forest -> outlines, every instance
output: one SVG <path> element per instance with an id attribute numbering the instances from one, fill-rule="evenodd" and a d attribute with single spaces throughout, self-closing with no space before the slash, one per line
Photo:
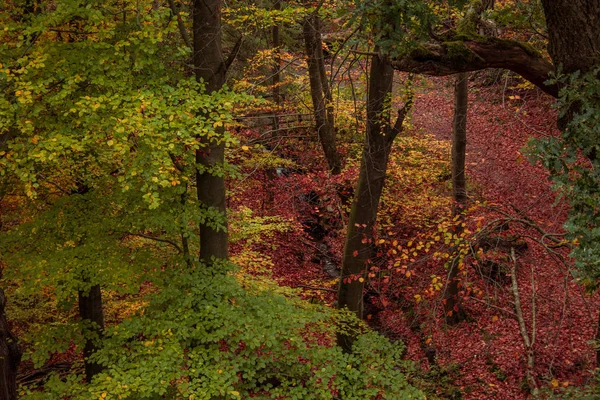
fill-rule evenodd
<path id="1" fill-rule="evenodd" d="M 0 400 L 178 399 L 195 400 L 280 399 L 324 400 L 431 399 L 600 399 L 600 114 L 600 0 L 2 0 L 0 8 Z"/>

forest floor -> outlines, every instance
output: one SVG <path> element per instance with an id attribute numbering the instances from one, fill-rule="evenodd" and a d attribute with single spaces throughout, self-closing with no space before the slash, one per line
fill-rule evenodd
<path id="1" fill-rule="evenodd" d="M 524 318 L 535 354 L 535 375 L 540 387 L 550 389 L 585 384 L 594 366 L 594 350 L 588 342 L 594 338 L 599 309 L 597 299 L 587 295 L 571 274 L 572 262 L 566 257 L 568 250 L 550 246 L 543 233 L 561 233 L 568 206 L 555 196 L 546 171 L 539 165 L 531 164 L 524 149 L 530 139 L 556 134 L 555 112 L 551 109 L 552 99 L 535 90 L 511 89 L 512 82 L 501 82 L 488 86 L 476 85 L 475 80 L 470 83 L 470 98 L 468 119 L 467 174 L 470 195 L 485 204 L 469 217 L 471 223 L 504 218 L 510 220 L 510 231 L 528 244 L 517 256 L 519 290 Z M 395 300 L 379 301 L 376 316 L 371 321 L 376 328 L 393 339 L 401 339 L 407 346 L 406 357 L 416 362 L 426 371 L 432 369 L 425 353 L 435 351 L 437 388 L 431 389 L 442 398 L 452 398 L 452 391 L 442 385 L 461 390 L 463 399 L 526 399 L 529 391 L 526 379 L 526 351 L 515 313 L 509 261 L 499 270 L 495 281 L 485 278 L 471 257 L 462 278 L 475 289 L 465 294 L 462 303 L 467 315 L 466 320 L 454 326 L 444 325 L 441 292 L 425 301 L 414 301 L 430 283 L 429 276 L 444 276 L 443 263 L 425 263 L 413 270 L 414 280 L 396 289 Z M 303 297 L 330 304 L 334 303 L 337 280 L 323 265 L 323 258 L 339 266 L 343 242 L 343 222 L 335 229 L 328 226 L 337 207 L 332 199 L 345 178 L 330 178 L 323 171 L 323 163 L 318 148 L 296 148 L 291 150 L 304 171 L 274 178 L 266 175 L 256 181 L 256 188 L 246 189 L 240 203 L 258 212 L 286 217 L 296 222 L 298 229 L 279 235 L 261 249 L 272 257 L 274 277 L 283 285 L 303 288 Z M 427 78 L 417 95 L 412 114 L 410 135 L 433 135 L 438 141 L 449 142 L 452 134 L 453 102 L 452 78 Z M 258 194 L 269 187 L 275 191 L 268 202 Z"/>
<path id="2" fill-rule="evenodd" d="M 557 200 L 547 173 L 541 165 L 531 165 L 524 150 L 529 140 L 557 134 L 556 115 L 550 108 L 554 100 L 534 90 L 522 91 L 505 90 L 501 85 L 485 88 L 472 87 L 468 118 L 467 173 L 472 185 L 480 188 L 480 195 L 489 203 L 516 207 L 525 216 L 547 232 L 560 232 L 568 210 L 567 203 Z M 535 299 L 536 317 L 536 341 L 534 345 L 536 356 L 536 372 L 540 385 L 554 386 L 581 385 L 594 367 L 594 350 L 587 342 L 594 338 L 596 327 L 597 301 L 584 294 L 582 286 L 575 282 L 569 270 L 570 262 L 558 262 L 551 253 L 532 240 L 527 240 L 529 248 L 522 256 L 518 273 L 521 299 L 528 328 L 532 332 L 531 305 Z M 500 290 L 489 305 L 467 302 L 468 313 L 474 320 L 449 328 L 434 324 L 433 341 L 440 349 L 439 363 L 455 362 L 462 366 L 457 383 L 464 389 L 465 399 L 517 399 L 527 397 L 524 391 L 525 357 L 523 341 L 515 318 L 495 307 L 513 311 L 512 298 L 507 290 Z M 433 134 L 439 139 L 450 140 L 453 110 L 453 96 L 447 80 L 435 80 L 434 88 L 422 94 L 416 103 L 412 122 L 422 130 Z M 532 272 L 535 280 L 532 284 Z"/>

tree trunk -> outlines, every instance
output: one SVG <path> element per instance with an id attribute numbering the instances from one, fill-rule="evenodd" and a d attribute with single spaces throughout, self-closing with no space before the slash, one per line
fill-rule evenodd
<path id="1" fill-rule="evenodd" d="M 563 73 L 571 73 L 579 70 L 584 73 L 589 71 L 599 64 L 600 48 L 600 0 L 542 0 L 549 38 L 548 50 L 555 65 L 562 65 Z"/>
<path id="2" fill-rule="evenodd" d="M 78 302 L 80 317 L 85 326 L 82 331 L 85 340 L 84 351 L 84 364 L 86 379 L 89 383 L 95 375 L 103 371 L 103 366 L 89 361 L 89 357 L 100 348 L 99 342 L 103 335 L 104 325 L 104 320 L 102 298 L 101 289 L 100 285 L 95 285 L 90 288 L 89 293 L 78 291 Z"/>
<path id="3" fill-rule="evenodd" d="M 274 49 L 274 57 L 272 70 L 273 102 L 279 107 L 281 103 L 280 87 L 279 86 L 281 81 L 280 76 L 281 61 L 280 52 L 280 45 L 281 47 L 279 28 L 279 24 L 275 24 L 272 28 L 272 45 Z M 281 0 L 275 0 L 273 6 L 273 10 L 277 11 L 281 11 Z"/>
<path id="4" fill-rule="evenodd" d="M 562 67 L 562 73 L 569 74 L 578 71 L 584 74 L 600 64 L 600 12 L 600 0 L 542 0 L 548 31 L 549 41 L 548 50 L 555 65 Z M 575 110 L 571 109 L 563 117 L 559 118 L 558 125 L 561 130 L 565 129 Z"/>
<path id="5" fill-rule="evenodd" d="M 221 89 L 225 81 L 226 70 L 221 47 L 221 0 L 194 0 L 193 7 L 193 62 L 197 81 L 205 82 L 207 94 Z M 216 138 L 208 139 L 203 136 L 199 137 L 203 147 L 196 151 L 196 161 L 203 169 L 196 172 L 198 200 L 203 210 L 216 210 L 224 216 L 226 222 L 226 197 L 224 177 L 214 175 L 208 171 L 221 167 L 224 163 L 224 142 L 219 142 L 224 133 L 224 126 L 216 128 Z M 213 259 L 226 259 L 228 255 L 228 236 L 227 229 L 216 229 L 211 226 L 211 220 L 200 224 L 200 261 L 210 264 Z"/>
<path id="6" fill-rule="evenodd" d="M 2 289 L 0 287 L 0 400 L 17 400 L 17 390 L 16 379 L 18 366 L 21 360 L 22 352 L 18 344 L 16 339 L 9 330 L 8 323 L 5 313 L 6 298 Z"/>
<path id="7" fill-rule="evenodd" d="M 459 73 L 456 79 L 455 86 L 455 104 L 453 124 L 452 159 L 452 177 L 454 204 L 453 214 L 458 216 L 466 204 L 467 198 L 466 189 L 465 166 L 467 136 L 468 90 L 468 73 Z"/>
<path id="8" fill-rule="evenodd" d="M 319 74 L 321 79 L 321 83 L 326 104 L 325 109 L 328 123 L 331 131 L 332 131 L 335 139 L 335 125 L 334 114 L 333 99 L 330 86 L 330 83 L 326 73 L 323 50 L 323 46 L 321 38 L 321 22 L 319 18 L 315 17 L 316 36 L 317 38 L 316 46 L 317 56 L 317 62 L 319 69 Z M 334 172 L 335 175 L 340 172 Z"/>
<path id="9" fill-rule="evenodd" d="M 326 78 L 319 25 L 319 19 L 317 15 L 311 14 L 305 18 L 303 25 L 303 31 L 306 50 L 311 95 L 317 132 L 321 144 L 331 173 L 335 175 L 341 173 L 341 162 L 337 149 L 333 117 L 332 103 L 328 100 L 327 96 L 331 97 L 331 95 Z"/>
<path id="10" fill-rule="evenodd" d="M 350 309 L 361 319 L 363 314 L 363 298 L 364 280 L 372 255 L 375 238 L 375 226 L 380 198 L 384 185 L 389 155 L 393 141 L 402 128 L 402 123 L 410 106 L 408 103 L 399 113 L 397 122 L 393 128 L 389 125 L 390 101 L 394 71 L 390 64 L 378 56 L 374 56 L 371 65 L 367 107 L 367 130 L 363 149 L 358 183 L 350 214 L 344 251 L 338 296 L 338 307 Z M 338 344 L 346 351 L 350 351 L 355 338 L 351 332 L 338 335 Z"/>
<path id="11" fill-rule="evenodd" d="M 281 103 L 280 86 L 281 78 L 280 80 L 281 57 L 279 24 L 275 24 L 272 28 L 272 45 L 274 50 L 272 71 L 272 88 L 273 102 L 275 103 L 276 107 L 273 118 L 273 137 L 277 137 L 279 133 L 279 121 L 278 116 Z M 281 10 L 281 0 L 275 0 L 273 6 L 273 10 L 277 11 Z M 271 191 L 269 191 L 269 192 L 271 196 Z"/>
<path id="12" fill-rule="evenodd" d="M 452 155 L 452 177 L 454 204 L 453 205 L 453 216 L 459 216 L 459 222 L 454 232 L 459 235 L 462 231 L 460 223 L 461 216 L 467 200 L 466 189 L 465 166 L 465 157 L 467 140 L 466 135 L 468 104 L 468 73 L 459 73 L 455 82 L 455 104 L 453 126 Z M 444 301 L 445 319 L 448 324 L 455 324 L 463 320 L 465 315 L 459 302 L 460 280 L 458 277 L 459 271 L 459 260 L 457 256 L 451 264 L 448 276 L 448 283 L 444 295 Z"/>

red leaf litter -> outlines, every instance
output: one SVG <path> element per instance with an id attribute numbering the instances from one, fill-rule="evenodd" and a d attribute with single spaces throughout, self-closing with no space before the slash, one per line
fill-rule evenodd
<path id="1" fill-rule="evenodd" d="M 529 395 L 525 377 L 526 355 L 514 308 L 509 275 L 504 272 L 505 283 L 498 285 L 486 281 L 477 273 L 472 260 L 466 260 L 466 281 L 480 290 L 479 294 L 465 293 L 462 304 L 469 318 L 455 326 L 444 324 L 441 294 L 422 303 L 415 301 L 415 294 L 422 294 L 431 273 L 443 277 L 447 272 L 441 263 L 417 263 L 412 274 L 392 279 L 396 284 L 391 295 L 380 299 L 381 310 L 376 318 L 379 331 L 393 338 L 402 340 L 407 346 L 406 357 L 429 369 L 425 350 L 435 349 L 437 364 L 442 367 L 455 363 L 460 369 L 451 375 L 452 384 L 461 389 L 464 399 L 527 399 Z M 551 99 L 537 90 L 513 90 L 503 85 L 481 86 L 479 77 L 470 83 L 467 144 L 467 174 L 469 194 L 479 200 L 536 224 L 546 232 L 561 233 L 569 205 L 556 197 L 546 171 L 539 165 L 531 165 L 524 149 L 529 139 L 558 134 Z M 334 264 L 340 265 L 344 239 L 342 226 L 326 219 L 337 213 L 340 188 L 356 185 L 343 176 L 329 177 L 319 148 L 308 146 L 307 141 L 299 141 L 287 146 L 281 145 L 280 152 L 290 151 L 303 172 L 277 177 L 254 174 L 255 186 L 246 181 L 248 188 L 230 206 L 244 205 L 253 209 L 256 214 L 279 215 L 296 222 L 291 232 L 276 234 L 269 243 L 257 244 L 257 250 L 270 256 L 274 265 L 272 274 L 282 285 L 305 288 L 304 296 L 329 304 L 335 301 L 336 279 L 327 274 L 319 264 L 318 256 L 325 249 Z M 589 341 L 594 339 L 599 309 L 597 296 L 588 296 L 572 275 L 572 263 L 566 249 L 547 250 L 534 240 L 541 236 L 533 228 L 511 226 L 510 233 L 519 235 L 527 244 L 527 249 L 519 253 L 517 274 L 524 317 L 530 337 L 532 326 L 532 299 L 535 303 L 535 375 L 539 388 L 586 384 L 595 365 L 595 352 Z M 430 134 L 441 140 L 451 140 L 453 111 L 453 78 L 429 78 L 416 97 L 411 120 L 415 134 Z M 307 232 L 309 220 L 332 225 L 322 242 L 313 240 Z M 483 208 L 480 217 L 488 221 L 499 216 Z M 267 190 L 272 190 L 272 204 L 265 208 Z M 311 205 L 308 194 L 317 196 L 320 203 Z"/>
<path id="2" fill-rule="evenodd" d="M 564 201 L 557 202 L 546 171 L 539 165 L 533 165 L 528 161 L 525 149 L 529 139 L 559 134 L 556 127 L 556 113 L 551 108 L 553 100 L 534 89 L 520 93 L 494 88 L 483 88 L 470 83 L 467 140 L 467 177 L 473 187 L 477 187 L 486 202 L 503 206 L 512 205 L 548 232 L 561 232 L 568 208 Z M 568 260 L 566 265 L 556 261 L 539 245 L 527 239 L 528 249 L 519 259 L 518 278 L 524 317 L 531 336 L 532 318 L 532 293 L 535 293 L 536 321 L 536 340 L 534 346 L 536 357 L 536 377 L 540 387 L 549 386 L 552 380 L 558 381 L 561 386 L 584 384 L 595 366 L 593 348 L 587 341 L 594 339 L 598 312 L 597 297 L 587 296 L 571 275 L 572 260 Z M 463 389 L 464 399 L 528 399 L 528 391 L 524 389 L 526 361 L 523 342 L 516 319 L 507 311 L 514 312 L 513 300 L 509 285 L 502 290 L 488 287 L 489 304 L 466 300 L 464 304 L 470 319 L 454 327 L 446 327 L 439 321 L 433 321 L 429 326 L 432 346 L 436 346 L 439 364 L 455 362 L 461 365 L 460 376 L 456 384 Z M 417 100 L 413 114 L 413 123 L 424 131 L 444 140 L 450 140 L 452 135 L 453 97 L 452 79 L 433 79 L 435 89 L 422 93 Z M 424 359 L 418 350 L 410 349 L 410 357 L 416 360 Z M 534 278 L 535 291 L 532 287 L 532 270 Z"/>

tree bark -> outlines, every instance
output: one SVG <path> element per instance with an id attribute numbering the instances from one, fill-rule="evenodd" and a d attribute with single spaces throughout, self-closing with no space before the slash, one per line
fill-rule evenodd
<path id="1" fill-rule="evenodd" d="M 465 170 L 466 146 L 467 140 L 466 136 L 468 104 L 468 73 L 459 73 L 455 82 L 455 102 L 453 126 L 452 155 L 452 177 L 454 204 L 453 205 L 453 215 L 460 217 L 455 231 L 456 234 L 461 235 L 462 229 L 460 223 L 462 212 L 467 202 Z M 460 280 L 458 277 L 459 272 L 459 259 L 457 256 L 451 264 L 448 276 L 448 283 L 444 295 L 444 301 L 445 319 L 448 324 L 456 324 L 464 319 L 465 314 L 459 302 Z"/>
<path id="2" fill-rule="evenodd" d="M 89 361 L 89 357 L 100 348 L 99 342 L 103 336 L 104 326 L 103 304 L 100 285 L 95 285 L 90 288 L 89 293 L 78 291 L 78 302 L 80 317 L 84 325 L 82 332 L 84 336 L 85 342 L 83 354 L 84 354 L 84 364 L 86 379 L 90 383 L 92 378 L 104 369 L 101 365 Z"/>
<path id="3" fill-rule="evenodd" d="M 9 329 L 8 322 L 5 313 L 6 298 L 2 289 L 0 287 L 0 400 L 17 400 L 17 388 L 16 381 L 18 366 L 20 364 L 22 353 L 21 349 L 16 339 Z"/>
<path id="4" fill-rule="evenodd" d="M 335 175 L 341 173 L 341 163 L 339 154 L 337 148 L 333 117 L 332 101 L 330 101 L 331 95 L 326 77 L 322 50 L 322 46 L 318 15 L 311 14 L 305 18 L 303 25 L 303 32 L 306 51 L 310 85 L 311 96 L 317 132 L 321 144 L 331 173 Z"/>
<path id="5" fill-rule="evenodd" d="M 219 91 L 225 82 L 226 69 L 223 57 L 221 43 L 221 0 L 194 0 L 193 7 L 193 61 L 196 78 L 199 82 L 204 82 L 207 93 Z M 224 178 L 221 174 L 215 175 L 214 170 L 222 167 L 224 163 L 224 154 L 225 144 L 221 140 L 224 133 L 224 126 L 215 128 L 217 134 L 215 138 L 209 139 L 204 136 L 199 137 L 202 147 L 196 151 L 196 163 L 203 168 L 196 171 L 197 189 L 198 200 L 203 210 L 216 210 L 223 215 L 226 222 L 226 195 Z M 228 255 L 228 236 L 227 229 L 218 229 L 213 226 L 212 221 L 200 223 L 200 261 L 209 264 L 215 259 L 226 259 Z"/>
<path id="6" fill-rule="evenodd" d="M 580 70 L 583 74 L 589 71 L 594 67 L 598 65 L 600 57 L 600 0 L 542 0 L 549 38 L 548 50 L 555 64 L 562 66 L 563 72 L 570 73 Z"/>
<path id="7" fill-rule="evenodd" d="M 548 51 L 555 64 L 561 67 L 563 73 L 568 74 L 579 71 L 583 74 L 587 73 L 600 64 L 600 5 L 600 0 L 543 0 L 542 2 L 548 30 L 549 40 Z M 564 130 L 576 110 L 571 108 L 558 122 L 559 129 Z"/>
<path id="8" fill-rule="evenodd" d="M 371 64 L 367 106 L 367 127 L 361 162 L 358 182 L 350 214 L 343 256 L 338 297 L 338 307 L 347 309 L 355 313 L 361 319 L 363 315 L 363 297 L 364 281 L 373 253 L 377 215 L 380 199 L 384 184 L 389 156 L 393 141 L 402 128 L 402 123 L 410 107 L 410 102 L 400 111 L 396 123 L 392 129 L 389 122 L 390 114 L 390 100 L 394 71 L 389 62 L 378 56 L 374 56 Z M 352 333 L 338 334 L 338 344 L 346 351 L 350 351 L 355 338 Z"/>

